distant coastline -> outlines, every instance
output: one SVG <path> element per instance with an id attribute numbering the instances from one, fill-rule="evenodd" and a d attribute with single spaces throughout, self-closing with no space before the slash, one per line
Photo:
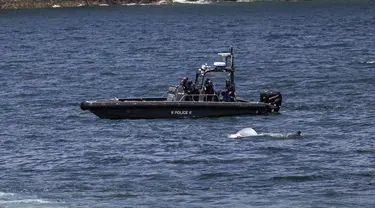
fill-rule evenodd
<path id="1" fill-rule="evenodd" d="M 157 0 L 0 0 L 0 9 L 10 9 L 33 8 L 46 8 L 69 7 L 74 7 L 95 6 L 105 6 L 116 5 L 139 4 L 152 4 L 157 2 Z"/>
<path id="2" fill-rule="evenodd" d="M 234 2 L 248 2 L 261 1 L 259 0 L 175 0 L 177 1 L 169 0 L 0 0 L 0 9 L 11 9 L 34 8 L 51 8 L 70 7 L 101 6 L 122 5 L 126 5 L 149 4 L 156 4 L 154 5 L 163 4 L 170 4 L 174 2 L 196 3 L 203 2 L 211 2 L 209 1 L 215 2 L 219 1 Z M 301 1 L 299 0 L 278 0 L 281 1 L 292 1 L 290 2 Z"/>

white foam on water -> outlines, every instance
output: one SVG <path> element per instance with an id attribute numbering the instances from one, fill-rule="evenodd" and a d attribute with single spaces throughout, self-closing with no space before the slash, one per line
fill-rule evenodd
<path id="1" fill-rule="evenodd" d="M 208 4 L 212 3 L 211 1 L 201 0 L 196 1 L 180 0 L 173 0 L 173 3 L 186 4 Z"/>
<path id="2" fill-rule="evenodd" d="M 258 135 L 263 136 L 267 136 L 277 138 L 286 138 L 287 136 L 287 134 L 277 133 L 262 133 Z"/>
<path id="3" fill-rule="evenodd" d="M 10 193 L 0 192 L 0 207 L 10 207 L 8 208 L 17 207 L 17 208 L 24 207 L 30 208 L 35 207 L 44 207 L 47 205 L 44 204 L 51 204 L 47 206 L 50 206 L 54 203 L 52 202 L 47 200 L 30 197 L 21 195 L 21 194 Z"/>
<path id="4" fill-rule="evenodd" d="M 0 197 L 7 196 L 14 196 L 14 194 L 12 193 L 8 193 L 0 192 Z"/>
<path id="5" fill-rule="evenodd" d="M 138 4 L 134 3 L 131 3 L 127 4 L 122 4 L 122 6 L 136 6 Z"/>
<path id="6" fill-rule="evenodd" d="M 1 199 L 0 204 L 47 204 L 52 203 L 52 202 L 40 199 L 21 199 L 17 200 L 2 200 Z"/>
<path id="7" fill-rule="evenodd" d="M 262 133 L 258 135 L 261 136 L 266 136 L 276 138 L 290 138 L 288 139 L 297 138 L 306 138 L 306 136 L 304 135 L 299 134 L 295 133 L 283 133 L 285 134 L 281 133 Z"/>
<path id="8" fill-rule="evenodd" d="M 169 2 L 165 0 L 162 0 L 158 2 L 154 5 L 164 5 L 169 4 Z"/>
<path id="9" fill-rule="evenodd" d="M 370 64 L 375 64 L 375 61 L 368 61 L 365 63 Z"/>

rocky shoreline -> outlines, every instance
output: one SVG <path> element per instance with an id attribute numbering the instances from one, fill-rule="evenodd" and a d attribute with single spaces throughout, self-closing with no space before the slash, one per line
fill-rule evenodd
<path id="1" fill-rule="evenodd" d="M 119 5 L 138 5 L 136 4 L 143 5 L 148 4 L 152 5 L 171 4 L 175 2 L 193 3 L 197 3 L 224 2 L 248 2 L 263 1 L 261 0 L 0 0 L 0 10 L 9 9 L 35 8 L 49 8 L 72 7 L 87 7 Z M 310 0 L 274 0 L 277 1 L 289 2 L 306 1 L 312 1 Z"/>

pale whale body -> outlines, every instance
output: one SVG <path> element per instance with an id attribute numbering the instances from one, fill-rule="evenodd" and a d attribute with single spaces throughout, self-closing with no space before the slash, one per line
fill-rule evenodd
<path id="1" fill-rule="evenodd" d="M 258 134 L 254 129 L 250 128 L 245 128 L 239 131 L 235 134 L 231 134 L 227 137 L 232 138 L 239 138 L 253 136 L 258 136 Z"/>
<path id="2" fill-rule="evenodd" d="M 239 138 L 255 136 L 267 136 L 279 138 L 303 138 L 300 131 L 298 131 L 295 133 L 290 134 L 272 133 L 260 133 L 258 134 L 254 129 L 250 128 L 245 128 L 235 133 L 237 134 L 229 134 L 228 137 L 231 138 L 235 138 L 233 139 Z"/>

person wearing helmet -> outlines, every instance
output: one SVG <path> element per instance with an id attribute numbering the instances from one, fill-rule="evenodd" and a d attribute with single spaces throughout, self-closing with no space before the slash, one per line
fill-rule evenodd
<path id="1" fill-rule="evenodd" d="M 180 87 L 181 85 L 185 91 L 187 87 L 188 77 L 183 77 L 183 78 L 180 83 Z"/>
<path id="2" fill-rule="evenodd" d="M 231 84 L 229 80 L 226 80 L 225 89 L 222 93 L 221 93 L 223 97 L 223 101 L 227 102 L 231 102 L 235 101 L 235 92 L 234 88 Z"/>
<path id="3" fill-rule="evenodd" d="M 212 95 L 216 94 L 215 93 L 212 81 L 208 78 L 205 83 L 204 91 L 207 96 L 207 101 L 213 101 L 214 97 L 217 97 Z"/>
<path id="4" fill-rule="evenodd" d="M 214 89 L 212 81 L 208 78 L 205 83 L 205 93 L 208 94 L 214 94 Z"/>
<path id="5" fill-rule="evenodd" d="M 185 91 L 188 95 L 186 101 L 191 101 L 193 100 L 193 96 L 195 88 L 194 84 L 193 84 L 192 80 L 188 80 L 186 86 Z"/>
<path id="6" fill-rule="evenodd" d="M 187 77 L 184 77 L 181 81 L 179 85 L 176 90 L 176 100 L 178 101 L 182 101 L 186 99 L 185 95 L 186 91 L 186 87 L 188 79 Z"/>

